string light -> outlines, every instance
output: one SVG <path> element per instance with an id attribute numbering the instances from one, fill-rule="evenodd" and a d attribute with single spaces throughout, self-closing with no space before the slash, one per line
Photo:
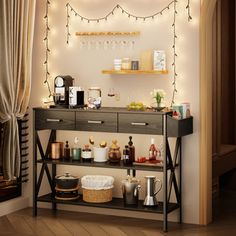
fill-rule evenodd
<path id="1" fill-rule="evenodd" d="M 173 88 L 171 104 L 171 108 L 175 102 L 175 95 L 178 91 L 177 92 L 177 87 L 176 83 L 178 75 L 177 72 L 176 59 L 177 55 L 176 50 L 176 41 L 177 37 L 176 30 L 176 20 L 178 12 L 177 11 L 177 0 L 174 0 L 174 8 L 173 25 L 172 23 L 173 31 L 173 47 L 172 45 L 173 51 L 173 64 L 172 62 L 173 70 L 173 80 L 172 84 Z"/>
<path id="2" fill-rule="evenodd" d="M 71 36 L 70 31 L 69 25 L 70 21 L 69 8 L 69 3 L 66 4 L 67 12 L 67 20 L 66 24 L 67 32 L 67 44 L 69 44 L 70 36 Z M 80 19 L 83 20 L 83 18 Z"/>
<path id="3" fill-rule="evenodd" d="M 173 89 L 171 104 L 171 107 L 175 102 L 175 94 L 178 92 L 176 83 L 178 75 L 177 72 L 176 60 L 177 56 L 176 49 L 176 41 L 177 37 L 176 30 L 176 18 L 178 13 L 177 10 L 177 0 L 172 0 L 168 5 L 158 12 L 154 14 L 146 16 L 139 16 L 132 14 L 127 11 L 121 6 L 118 4 L 106 15 L 104 17 L 96 18 L 88 18 L 81 15 L 77 12 L 75 10 L 69 3 L 66 4 L 67 12 L 67 20 L 66 24 L 67 32 L 67 44 L 69 44 L 70 39 L 71 35 L 70 30 L 70 13 L 73 13 L 76 17 L 80 17 L 81 21 L 89 23 L 94 21 L 98 23 L 104 20 L 107 21 L 110 16 L 114 15 L 116 9 L 121 11 L 122 14 L 126 14 L 128 18 L 132 18 L 137 21 L 141 19 L 141 20 L 145 21 L 147 19 L 153 19 L 159 15 L 162 16 L 165 11 L 169 10 L 171 5 L 174 5 L 174 18 L 172 26 L 173 28 L 173 47 L 172 45 L 173 53 L 173 64 L 172 62 L 173 70 L 173 83 L 172 81 Z M 45 67 L 45 78 L 44 83 L 47 85 L 49 93 L 49 97 L 53 96 L 52 95 L 49 82 L 50 75 L 48 63 L 49 59 L 49 55 L 51 51 L 49 47 L 49 35 L 50 29 L 48 16 L 49 14 L 49 9 L 50 1 L 46 0 L 46 13 L 44 17 L 45 21 L 45 39 L 44 37 L 45 45 L 45 59 L 44 63 Z M 186 8 L 188 11 L 188 21 L 192 21 L 190 2 L 190 0 L 188 2 Z"/>
<path id="4" fill-rule="evenodd" d="M 83 20 L 88 23 L 92 22 L 96 22 L 98 23 L 104 20 L 107 21 L 108 18 L 113 15 L 117 11 L 115 10 L 120 10 L 122 14 L 125 14 L 128 18 L 132 18 L 138 21 L 139 19 L 145 21 L 148 19 L 153 19 L 159 15 L 163 15 L 164 12 L 170 9 L 170 7 L 175 1 L 173 0 L 165 7 L 161 10 L 151 15 L 145 16 L 139 16 L 132 14 L 123 8 L 122 6 L 118 4 L 106 15 L 102 17 L 96 18 L 88 18 L 79 14 L 69 3 L 66 4 L 67 12 L 67 22 L 66 26 L 67 30 L 67 44 L 69 44 L 69 40 L 71 35 L 70 32 L 70 12 L 74 14 L 74 16 L 79 17 L 80 17 L 81 21 L 83 21 Z"/>
<path id="5" fill-rule="evenodd" d="M 186 8 L 188 12 L 188 21 L 191 21 L 192 19 L 191 13 L 190 0 L 188 0 L 188 4 L 187 4 Z"/>
<path id="6" fill-rule="evenodd" d="M 45 45 L 45 59 L 44 63 L 45 69 L 45 78 L 44 82 L 47 86 L 49 93 L 49 97 L 53 96 L 52 95 L 52 94 L 49 82 L 48 81 L 50 77 L 49 67 L 48 65 L 50 49 L 49 48 L 49 34 L 50 30 L 49 23 L 48 15 L 49 13 L 49 9 L 50 1 L 48 0 L 46 0 L 46 12 L 44 17 L 45 21 L 45 39 L 44 37 Z"/>

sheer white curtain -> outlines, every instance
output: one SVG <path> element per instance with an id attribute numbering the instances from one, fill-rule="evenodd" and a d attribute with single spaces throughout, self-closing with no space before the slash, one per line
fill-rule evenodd
<path id="1" fill-rule="evenodd" d="M 20 155 L 18 129 L 17 120 L 23 117 L 27 108 L 30 94 L 31 80 L 31 71 L 32 55 L 33 39 L 35 12 L 35 6 L 36 0 L 0 0 L 0 122 L 3 123 L 4 130 L 2 143 L 0 151 L 0 162 L 2 166 L 5 179 L 9 180 L 19 175 L 20 167 Z"/>

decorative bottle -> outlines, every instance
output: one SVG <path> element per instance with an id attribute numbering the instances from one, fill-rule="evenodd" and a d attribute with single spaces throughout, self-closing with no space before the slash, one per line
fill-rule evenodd
<path id="1" fill-rule="evenodd" d="M 129 136 L 129 139 L 128 146 L 130 150 L 130 157 L 131 165 L 135 160 L 135 148 L 132 141 L 132 136 Z"/>
<path id="2" fill-rule="evenodd" d="M 155 141 L 153 137 L 151 140 L 151 144 L 149 150 L 149 160 L 152 161 L 157 160 L 157 149 L 154 143 Z"/>
<path id="3" fill-rule="evenodd" d="M 74 141 L 74 145 L 72 149 L 72 160 L 76 161 L 80 160 L 81 154 L 81 148 L 79 148 L 79 141 L 77 137 L 75 137 Z"/>
<path id="4" fill-rule="evenodd" d="M 70 150 L 69 145 L 67 140 L 66 143 L 64 150 L 64 159 L 66 160 L 70 160 Z"/>
<path id="5" fill-rule="evenodd" d="M 125 145 L 125 149 L 123 149 L 123 161 L 124 165 L 128 165 L 132 164 L 132 160 L 130 158 L 130 150 L 128 145 Z"/>

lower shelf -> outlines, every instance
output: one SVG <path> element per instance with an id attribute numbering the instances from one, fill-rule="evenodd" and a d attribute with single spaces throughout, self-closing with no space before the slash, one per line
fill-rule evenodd
<path id="1" fill-rule="evenodd" d="M 37 201 L 42 202 L 47 202 L 65 204 L 74 205 L 78 205 L 94 207 L 106 208 L 124 210 L 135 211 L 139 211 L 149 213 L 157 213 L 162 214 L 163 212 L 163 204 L 161 201 L 157 207 L 146 207 L 142 205 L 143 201 L 139 199 L 139 203 L 138 206 L 125 206 L 122 198 L 113 198 L 111 202 L 103 203 L 90 203 L 83 201 L 82 196 L 82 195 L 76 200 L 60 200 L 56 199 L 51 195 L 53 194 L 46 194 L 48 195 L 44 195 L 37 198 Z M 169 213 L 179 208 L 179 204 L 175 203 L 169 203 L 167 212 Z"/>

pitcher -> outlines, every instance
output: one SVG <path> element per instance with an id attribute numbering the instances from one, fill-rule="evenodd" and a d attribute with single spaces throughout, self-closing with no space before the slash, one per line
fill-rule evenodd
<path id="1" fill-rule="evenodd" d="M 158 202 L 156 198 L 156 194 L 161 190 L 162 186 L 162 185 L 161 181 L 154 176 L 146 176 L 146 188 L 147 186 L 146 192 L 146 196 L 143 205 L 146 206 L 157 206 L 158 204 Z M 157 182 L 158 184 L 159 182 L 159 186 L 157 190 L 155 191 Z"/>
<path id="2" fill-rule="evenodd" d="M 128 177 L 127 179 L 122 181 L 122 190 L 124 202 L 125 205 L 138 205 L 139 195 L 139 191 L 141 187 L 140 185 L 140 181 L 135 178 L 132 178 Z"/>

